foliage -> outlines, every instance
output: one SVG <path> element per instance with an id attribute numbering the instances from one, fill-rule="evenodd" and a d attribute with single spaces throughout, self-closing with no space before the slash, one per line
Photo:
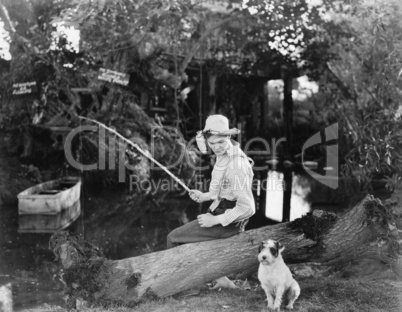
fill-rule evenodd
<path id="1" fill-rule="evenodd" d="M 63 244 L 69 244 L 75 250 L 74 257 L 74 263 L 78 263 L 87 261 L 87 259 L 100 257 L 104 257 L 103 252 L 96 246 L 84 240 L 82 236 L 78 235 L 71 235 L 65 231 L 59 231 L 52 235 L 49 241 L 49 248 L 52 250 L 56 257 L 56 260 L 63 260 L 59 257 L 63 252 Z"/>
<path id="2" fill-rule="evenodd" d="M 296 77 L 301 70 L 309 70 L 311 75 L 317 75 L 323 64 L 334 56 L 329 52 L 329 44 L 339 34 L 335 29 L 336 25 L 326 20 L 322 12 L 331 8 L 328 4 L 312 5 L 309 1 L 303 0 L 288 2 L 273 0 L 268 1 L 252 0 L 240 5 L 238 1 L 226 1 L 227 5 L 225 13 L 212 12 L 203 6 L 203 2 L 183 1 L 136 1 L 118 0 L 105 2 L 101 0 L 95 1 L 72 1 L 72 7 L 64 9 L 54 21 L 63 21 L 66 25 L 78 28 L 82 31 L 83 48 L 109 68 L 121 69 L 121 64 L 133 64 L 124 69 L 130 73 L 142 74 L 139 78 L 145 82 L 141 87 L 149 86 L 153 78 L 166 84 L 174 89 L 178 89 L 187 78 L 185 70 L 191 59 L 198 52 L 202 52 L 207 61 L 219 60 L 217 68 L 206 65 L 208 69 L 218 73 L 230 73 L 235 69 L 240 75 L 262 75 L 272 79 L 275 74 L 280 79 L 284 67 Z M 148 63 L 147 71 L 140 71 L 137 64 Z M 175 92 L 172 108 L 177 108 L 177 96 Z M 329 36 L 327 30 L 332 27 Z M 127 62 L 118 62 L 125 58 Z M 219 4 L 224 5 L 225 1 Z"/>
<path id="3" fill-rule="evenodd" d="M 63 262 L 66 258 L 71 258 L 72 262 L 70 266 L 62 270 L 61 276 L 66 286 L 65 294 L 67 297 L 68 308 L 75 308 L 77 299 L 83 299 L 91 304 L 95 300 L 94 295 L 103 287 L 107 280 L 107 276 L 102 273 L 102 267 L 106 265 L 106 259 L 100 249 L 92 244 L 86 241 L 80 236 L 70 236 L 66 231 L 61 231 L 52 235 L 49 242 L 49 247 L 55 255 L 57 260 Z M 69 253 L 68 257 L 65 253 Z"/>
<path id="4" fill-rule="evenodd" d="M 101 62 L 103 66 L 123 72 L 132 73 L 143 83 L 139 85 L 144 89 L 149 89 L 156 79 L 162 81 L 177 90 L 183 79 L 184 72 L 177 72 L 177 64 L 166 64 L 163 57 L 159 58 L 162 51 L 166 51 L 169 46 L 179 45 L 189 39 L 196 28 L 201 17 L 197 13 L 197 6 L 188 0 L 182 1 L 159 1 L 155 0 L 149 1 L 130 1 L 126 0 L 104 1 L 91 1 L 73 1 L 72 6 L 61 11 L 60 15 L 52 20 L 55 22 L 62 22 L 67 26 L 71 26 L 80 30 L 83 43 L 82 48 L 95 59 Z"/>
<path id="5" fill-rule="evenodd" d="M 142 59 L 154 53 L 155 43 L 165 47 L 169 44 L 175 44 L 189 37 L 194 30 L 195 24 L 199 18 L 191 1 L 160 1 L 154 0 L 148 1 L 144 0 L 136 1 L 117 0 L 113 1 L 76 1 L 71 2 L 72 6 L 62 11 L 59 16 L 55 18 L 52 22 L 62 22 L 66 25 L 75 27 L 83 32 L 83 40 L 91 49 L 91 53 L 98 53 L 100 59 L 104 55 L 110 56 L 110 52 L 120 49 L 134 48 L 138 47 L 139 53 Z"/>
<path id="6" fill-rule="evenodd" d="M 3 74 L 6 83 L 0 86 L 5 95 L 5 103 L 19 100 L 12 97 L 11 90 L 11 85 L 17 82 L 34 81 L 38 82 L 39 95 L 42 107 L 46 112 L 43 122 L 48 122 L 50 118 L 68 108 L 74 100 L 71 88 L 86 86 L 89 77 L 82 73 L 88 72 L 88 66 L 92 62 L 81 53 L 76 53 L 70 46 L 65 37 L 55 37 L 55 27 L 51 22 L 52 15 L 56 14 L 66 5 L 67 1 L 7 1 L 7 7 L 10 18 L 8 29 L 10 33 L 10 51 L 12 55 L 10 70 Z M 2 108 L 8 111 L 8 116 L 13 119 L 19 115 L 19 109 L 14 109 L 15 104 Z M 22 109 L 29 110 L 29 104 L 25 105 Z M 32 99 L 26 97 L 25 102 Z"/>
<path id="7" fill-rule="evenodd" d="M 332 225 L 333 225 L 337 218 L 336 214 L 326 212 L 322 212 L 322 214 L 317 216 L 316 214 L 312 213 L 308 213 L 302 217 L 294 220 L 289 225 L 290 228 L 295 229 L 302 229 L 303 232 L 306 239 L 311 239 L 317 242 L 319 242 L 324 235 L 330 230 Z"/>
<path id="8" fill-rule="evenodd" d="M 241 53 L 241 61 L 238 73 L 245 75 L 254 75 L 267 76 L 271 79 L 278 79 L 282 77 L 284 69 L 295 78 L 302 72 L 308 72 L 310 77 L 318 77 L 322 69 L 322 65 L 334 56 L 329 50 L 330 44 L 340 33 L 339 28 L 331 21 L 326 19 L 323 13 L 330 9 L 332 5 L 325 2 L 316 5 L 310 1 L 301 0 L 297 1 L 285 1 L 271 0 L 267 1 L 251 0 L 243 4 L 242 8 L 234 10 L 232 14 L 241 16 L 240 20 L 227 27 L 228 36 L 225 44 L 217 49 L 224 55 L 231 53 L 235 54 Z"/>
<path id="9" fill-rule="evenodd" d="M 331 46 L 332 50 L 338 57 L 327 63 L 327 72 L 320 83 L 322 102 L 327 103 L 325 109 L 332 112 L 332 120 L 340 121 L 344 137 L 341 158 L 346 160 L 342 167 L 342 172 L 346 177 L 355 176 L 370 189 L 371 181 L 378 179 L 384 182 L 389 189 L 393 190 L 401 184 L 402 172 L 402 157 L 400 144 L 402 134 L 400 124 L 400 109 L 401 84 L 400 80 L 402 52 L 402 26 L 400 22 L 402 15 L 402 3 L 396 0 L 383 1 L 358 0 L 360 1 L 339 1 L 331 13 L 331 19 L 342 28 L 344 33 L 350 34 L 340 39 Z"/>
<path id="10" fill-rule="evenodd" d="M 39 85 L 40 106 L 44 113 L 41 125 L 50 126 L 68 126 L 73 128 L 82 125 L 77 119 L 77 115 L 89 116 L 116 128 L 120 133 L 135 141 L 141 141 L 145 150 L 154 151 L 153 156 L 166 165 L 176 157 L 185 156 L 195 162 L 197 157 L 193 148 L 186 149 L 186 143 L 182 137 L 173 137 L 161 128 L 161 124 L 148 116 L 139 105 L 142 91 L 152 95 L 158 84 L 158 75 L 166 76 L 164 71 L 155 64 L 166 63 L 166 59 L 158 58 L 160 51 L 147 51 L 149 45 L 142 46 L 140 42 L 146 42 L 145 38 L 151 38 L 157 24 L 164 22 L 165 26 L 161 24 L 160 31 L 174 31 L 173 23 L 181 23 L 180 14 L 189 14 L 182 5 L 172 2 L 172 6 L 160 8 L 158 2 L 144 2 L 142 10 L 130 1 L 117 1 L 99 2 L 94 8 L 92 1 L 55 1 L 7 1 L 6 5 L 10 18 L 8 29 L 10 33 L 12 58 L 9 72 L 4 73 L 4 84 L 0 87 L 5 93 L 7 102 L 11 97 L 11 86 L 13 82 L 30 81 L 37 81 Z M 99 162 L 99 149 L 108 151 L 111 146 L 99 144 L 98 133 L 83 132 L 72 141 L 72 156 L 86 165 Z M 65 37 L 55 37 L 55 22 L 60 22 L 65 13 L 65 25 L 76 25 L 82 30 L 81 39 L 82 50 L 78 53 L 72 49 Z M 131 77 L 129 86 L 119 86 L 97 80 L 98 71 L 101 66 L 129 73 Z M 142 157 L 127 152 L 126 159 L 131 166 L 127 173 L 146 179 L 150 177 L 149 164 Z M 22 118 L 29 123 L 26 117 L 30 107 L 29 98 L 18 100 L 22 106 L 8 105 L 8 112 L 4 114 L 11 120 L 9 127 L 15 127 Z M 92 171 L 88 176 L 107 185 L 117 183 L 117 170 Z M 188 178 L 189 171 L 184 162 L 174 170 L 184 178 Z M 150 22 L 145 13 L 149 9 L 156 10 Z M 72 22 L 68 23 L 73 13 L 78 14 Z M 16 148 L 24 142 L 12 142 Z M 166 41 L 167 32 L 159 37 Z M 8 120 L 1 118 L 4 125 Z M 116 142 L 117 146 L 124 148 L 120 143 Z M 27 132 L 20 137 L 29 136 Z M 77 5 L 80 10 L 74 11 Z"/>
<path id="11" fill-rule="evenodd" d="M 123 133 L 136 133 L 149 145 L 149 134 L 141 133 L 143 123 L 124 119 L 134 105 L 140 108 L 142 94 L 146 93 L 152 98 L 162 89 L 168 90 L 168 106 L 175 115 L 177 129 L 179 120 L 184 119 L 180 106 L 180 89 L 187 78 L 185 70 L 197 51 L 209 56 L 204 68 L 212 74 L 275 77 L 294 76 L 307 73 L 310 78 L 320 79 L 321 94 L 316 102 L 324 123 L 339 121 L 345 134 L 341 140 L 346 143 L 341 148 L 342 169 L 345 176 L 357 175 L 360 181 L 367 185 L 380 176 L 391 190 L 401 181 L 402 156 L 398 145 L 401 137 L 398 112 L 400 92 L 401 60 L 401 5 L 397 0 L 376 2 L 371 0 L 347 1 L 324 1 L 320 4 L 309 1 L 251 0 L 241 5 L 239 1 L 227 1 L 228 6 L 224 14 L 212 13 L 198 2 L 190 1 L 129 0 L 17 1 L 9 0 L 5 2 L 16 30 L 10 33 L 13 57 L 9 74 L 3 77 L 1 89 L 9 91 L 12 82 L 32 79 L 41 82 L 41 101 L 46 112 L 44 123 L 62 119 L 69 125 L 78 125 L 72 116 L 77 114 L 87 115 L 111 125 L 117 122 Z M 81 53 L 74 52 L 62 36 L 56 43 L 57 49 L 51 49 L 55 21 L 81 30 Z M 100 66 L 130 74 L 130 83 L 127 87 L 108 84 L 96 79 Z M 74 93 L 73 88 L 86 88 L 92 90 L 92 100 L 82 101 L 82 94 Z M 166 155 L 178 155 L 171 150 L 183 151 L 183 141 L 179 140 L 173 147 L 163 146 Z M 97 144 L 88 148 L 91 160 Z M 86 133 L 86 142 L 94 142 L 94 138 Z M 228 111 L 238 111 L 230 102 Z M 191 157 L 195 156 L 194 151 L 190 151 Z"/>
<path id="12" fill-rule="evenodd" d="M 31 164 L 29 166 L 23 165 L 21 166 L 23 170 L 24 171 L 20 173 L 20 176 L 24 177 L 35 183 L 39 183 L 43 182 L 41 173 L 39 169 Z"/>

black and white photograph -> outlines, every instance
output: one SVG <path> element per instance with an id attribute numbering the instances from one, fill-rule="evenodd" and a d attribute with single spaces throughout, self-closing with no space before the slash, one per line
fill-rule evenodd
<path id="1" fill-rule="evenodd" d="M 402 0 L 0 0 L 0 312 L 260 312 L 264 311 L 329 312 L 402 312 Z"/>

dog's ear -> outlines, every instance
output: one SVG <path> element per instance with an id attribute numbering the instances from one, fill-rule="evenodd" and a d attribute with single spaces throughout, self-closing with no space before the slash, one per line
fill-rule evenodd
<path id="1" fill-rule="evenodd" d="M 284 251 L 285 247 L 280 243 L 279 242 L 275 242 L 275 246 L 277 250 L 278 254 L 280 254 Z"/>
<path id="2" fill-rule="evenodd" d="M 274 247 L 272 247 L 271 246 L 270 251 L 272 255 L 272 256 L 276 257 L 274 258 L 278 257 L 278 251 L 275 245 Z"/>
<path id="3" fill-rule="evenodd" d="M 264 247 L 264 242 L 260 242 L 262 243 L 259 245 L 258 253 L 260 253 Z"/>

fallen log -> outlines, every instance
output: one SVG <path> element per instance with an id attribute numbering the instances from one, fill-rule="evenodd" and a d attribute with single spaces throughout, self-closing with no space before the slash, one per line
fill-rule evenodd
<path id="1" fill-rule="evenodd" d="M 317 211 L 300 219 L 290 222 L 254 229 L 226 239 L 183 245 L 172 249 L 120 260 L 107 260 L 97 252 L 88 252 L 70 241 L 52 238 L 51 245 L 57 257 L 61 259 L 66 277 L 69 271 L 74 273 L 65 279 L 68 295 L 97 303 L 114 302 L 129 306 L 149 297 L 163 297 L 170 296 L 225 275 L 247 271 L 252 272 L 258 268 L 257 251 L 260 242 L 269 238 L 280 241 L 286 248 L 283 254 L 285 260 L 288 264 L 306 262 L 313 262 L 325 265 L 340 265 L 363 258 L 374 258 L 389 263 L 398 275 L 402 277 L 401 245 L 398 239 L 398 232 L 391 212 L 377 199 L 369 195 L 350 211 L 340 216 L 334 214 Z"/>

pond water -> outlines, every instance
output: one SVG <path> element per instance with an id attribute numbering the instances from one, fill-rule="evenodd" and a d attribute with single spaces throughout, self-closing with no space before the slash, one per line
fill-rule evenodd
<path id="1" fill-rule="evenodd" d="M 17 232 L 18 224 L 17 206 L 3 206 L 0 210 L 0 226 L 1 230 L 0 241 L 1 254 L 0 261 L 0 286 L 10 282 L 12 285 L 15 311 L 28 307 L 32 307 L 45 302 L 57 304 L 63 304 L 63 300 L 57 292 L 62 290 L 62 285 L 57 279 L 57 267 L 53 260 L 53 254 L 48 250 L 49 234 L 21 234 Z"/>
<path id="2" fill-rule="evenodd" d="M 115 191 L 89 194 L 85 192 L 81 202 L 81 215 L 67 230 L 71 233 L 83 235 L 85 239 L 101 247 L 108 259 L 119 259 L 136 256 L 154 251 L 165 249 L 166 237 L 169 231 L 196 217 L 201 208 L 196 206 L 189 198 L 169 198 L 165 200 L 163 206 L 152 202 L 139 202 L 140 208 L 136 212 L 133 206 L 115 205 L 120 201 L 124 201 L 124 192 Z M 63 284 L 59 279 L 59 268 L 49 247 L 49 241 L 51 234 L 18 233 L 18 205 L 0 205 L 0 285 L 11 283 L 13 292 L 14 310 L 19 311 L 40 306 L 45 304 L 64 306 L 63 293 Z"/>
<path id="3" fill-rule="evenodd" d="M 166 235 L 173 229 L 195 218 L 198 213 L 205 211 L 209 207 L 195 204 L 187 197 L 174 196 L 167 198 L 161 203 L 155 203 L 151 199 L 137 203 L 139 207 L 132 205 L 116 205 L 123 197 L 124 192 L 99 192 L 95 193 L 83 192 L 81 204 L 82 213 L 78 220 L 68 228 L 70 232 L 82 234 L 85 238 L 102 248 L 107 258 L 114 259 L 126 258 L 165 249 Z M 50 234 L 28 234 L 18 233 L 18 208 L 16 204 L 0 207 L 0 285 L 7 283 L 12 283 L 14 305 L 15 311 L 21 311 L 27 308 L 37 307 L 46 303 L 64 306 L 64 302 L 62 297 L 63 285 L 58 276 L 58 267 L 54 260 L 53 254 L 48 248 Z M 272 171 L 263 177 L 267 178 L 265 190 L 257 189 L 255 193 L 258 210 L 256 214 L 250 221 L 250 228 L 274 223 L 281 220 L 283 201 L 283 188 L 274 185 L 284 177 Z M 291 214 L 292 219 L 310 211 L 313 203 L 310 195 L 316 186 L 312 186 L 312 182 L 303 176 L 295 174 L 293 178 L 291 200 L 292 209 Z"/>

